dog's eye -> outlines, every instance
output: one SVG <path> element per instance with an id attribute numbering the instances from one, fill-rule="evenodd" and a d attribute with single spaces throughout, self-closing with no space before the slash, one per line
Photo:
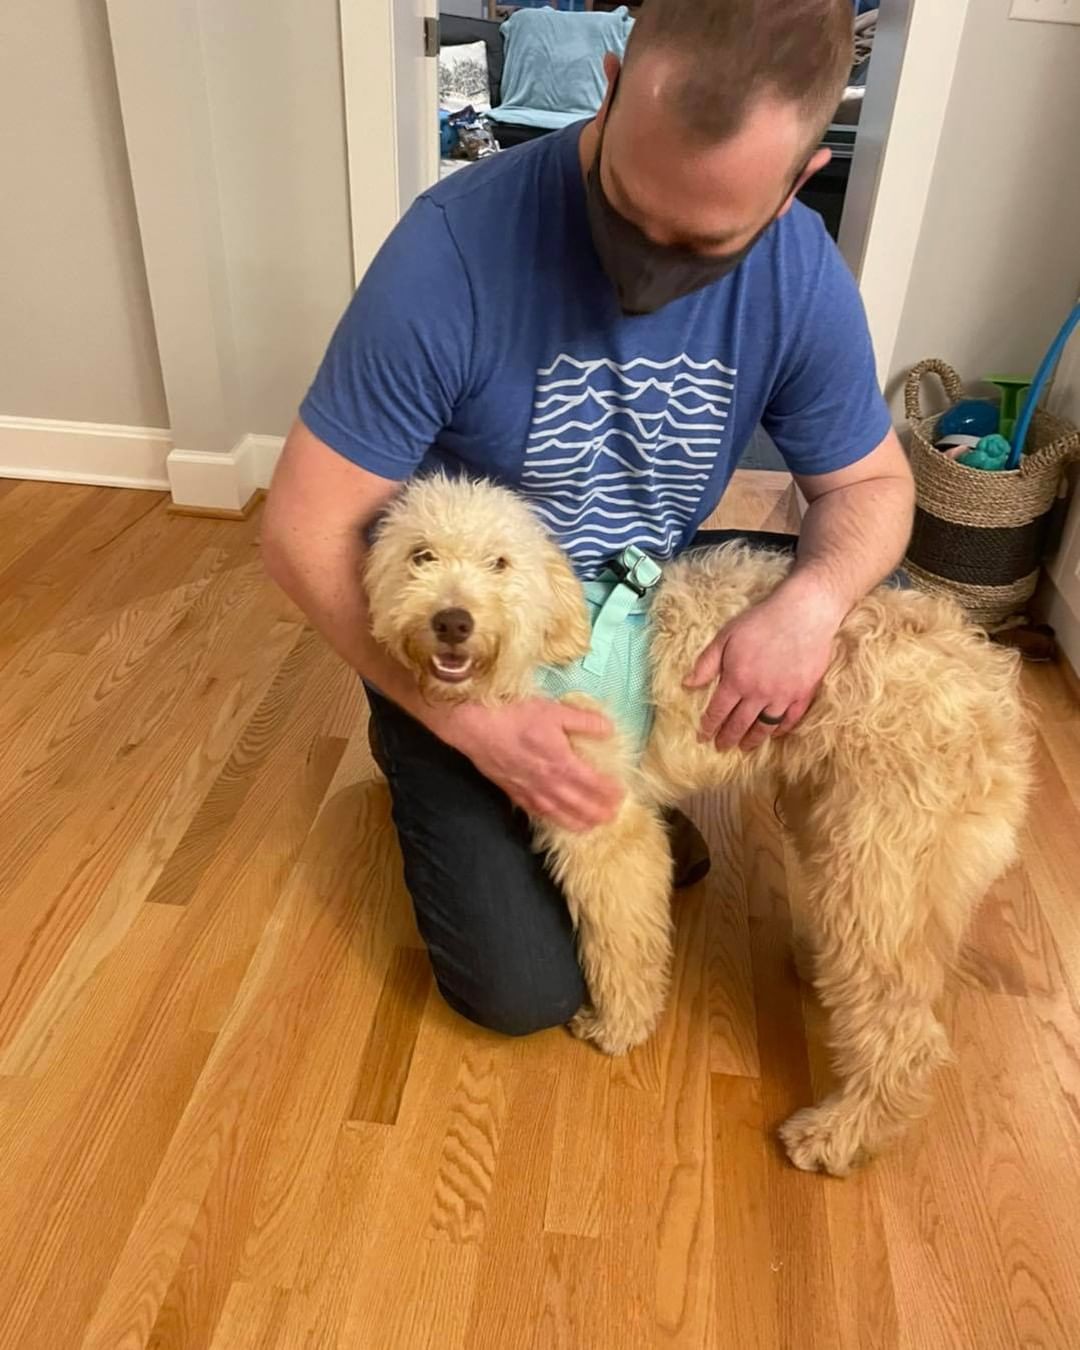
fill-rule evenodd
<path id="1" fill-rule="evenodd" d="M 491 560 L 489 565 L 493 571 L 500 572 L 505 571 L 510 566 L 509 561 L 506 557 L 500 556 Z"/>
<path id="2" fill-rule="evenodd" d="M 430 549 L 424 548 L 417 548 L 411 555 L 411 562 L 415 565 L 421 566 L 436 561 L 436 556 Z"/>

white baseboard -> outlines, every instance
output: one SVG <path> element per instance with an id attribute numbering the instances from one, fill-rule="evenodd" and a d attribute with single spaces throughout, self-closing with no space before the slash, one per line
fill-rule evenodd
<path id="1" fill-rule="evenodd" d="M 167 458 L 168 477 L 174 505 L 213 510 L 242 511 L 256 490 L 267 487 L 283 443 L 283 438 L 246 434 L 231 451 L 220 453 L 172 449 Z"/>
<path id="2" fill-rule="evenodd" d="M 162 490 L 169 486 L 166 462 L 172 443 L 169 431 L 165 429 L 30 418 L 0 415 L 0 477 Z"/>
<path id="3" fill-rule="evenodd" d="M 268 488 L 279 457 L 284 445 L 284 437 L 251 434 L 244 439 L 250 443 L 254 462 L 255 485 L 259 488 Z"/>
<path id="4" fill-rule="evenodd" d="M 177 505 L 230 510 L 242 510 L 256 489 L 268 487 L 284 442 L 282 437 L 246 434 L 231 451 L 217 453 L 176 449 L 168 429 L 66 421 L 0 415 L 0 477 L 170 491 Z"/>

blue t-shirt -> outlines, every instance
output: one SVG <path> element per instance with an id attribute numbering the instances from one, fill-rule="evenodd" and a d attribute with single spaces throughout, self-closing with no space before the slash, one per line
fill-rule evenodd
<path id="1" fill-rule="evenodd" d="M 524 493 L 586 578 L 631 542 L 664 560 L 684 547 L 719 500 L 742 452 L 761 422 L 793 473 L 810 476 L 848 466 L 875 448 L 889 431 L 890 417 L 877 385 L 872 349 L 857 287 L 816 214 L 799 204 L 771 226 L 745 260 L 724 279 L 645 316 L 623 316 L 591 243 L 578 153 L 579 123 L 454 174 L 417 199 L 379 251 L 340 323 L 300 412 L 306 427 L 338 452 L 376 475 L 397 480 L 437 467 L 493 479 Z"/>

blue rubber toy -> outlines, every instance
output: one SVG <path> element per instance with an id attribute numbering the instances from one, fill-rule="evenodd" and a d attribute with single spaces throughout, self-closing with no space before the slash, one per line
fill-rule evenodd
<path id="1" fill-rule="evenodd" d="M 964 434 L 981 437 L 996 433 L 999 429 L 999 412 L 997 406 L 988 400 L 976 399 L 967 399 L 958 403 L 939 418 L 935 434 L 937 439 L 957 434 Z"/>

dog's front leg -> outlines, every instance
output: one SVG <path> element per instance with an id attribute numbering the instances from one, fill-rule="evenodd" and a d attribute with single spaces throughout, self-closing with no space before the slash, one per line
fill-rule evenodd
<path id="1" fill-rule="evenodd" d="M 575 1034 L 591 1041 L 608 1054 L 623 1054 L 650 1037 L 664 1009 L 669 986 L 672 949 L 670 906 L 672 863 L 666 829 L 657 810 L 627 795 L 614 821 L 580 834 L 543 826 L 539 832 L 540 843 L 547 849 L 553 874 L 563 889 L 578 935 L 579 953 L 592 1005 L 581 1011 L 570 1026 Z"/>

